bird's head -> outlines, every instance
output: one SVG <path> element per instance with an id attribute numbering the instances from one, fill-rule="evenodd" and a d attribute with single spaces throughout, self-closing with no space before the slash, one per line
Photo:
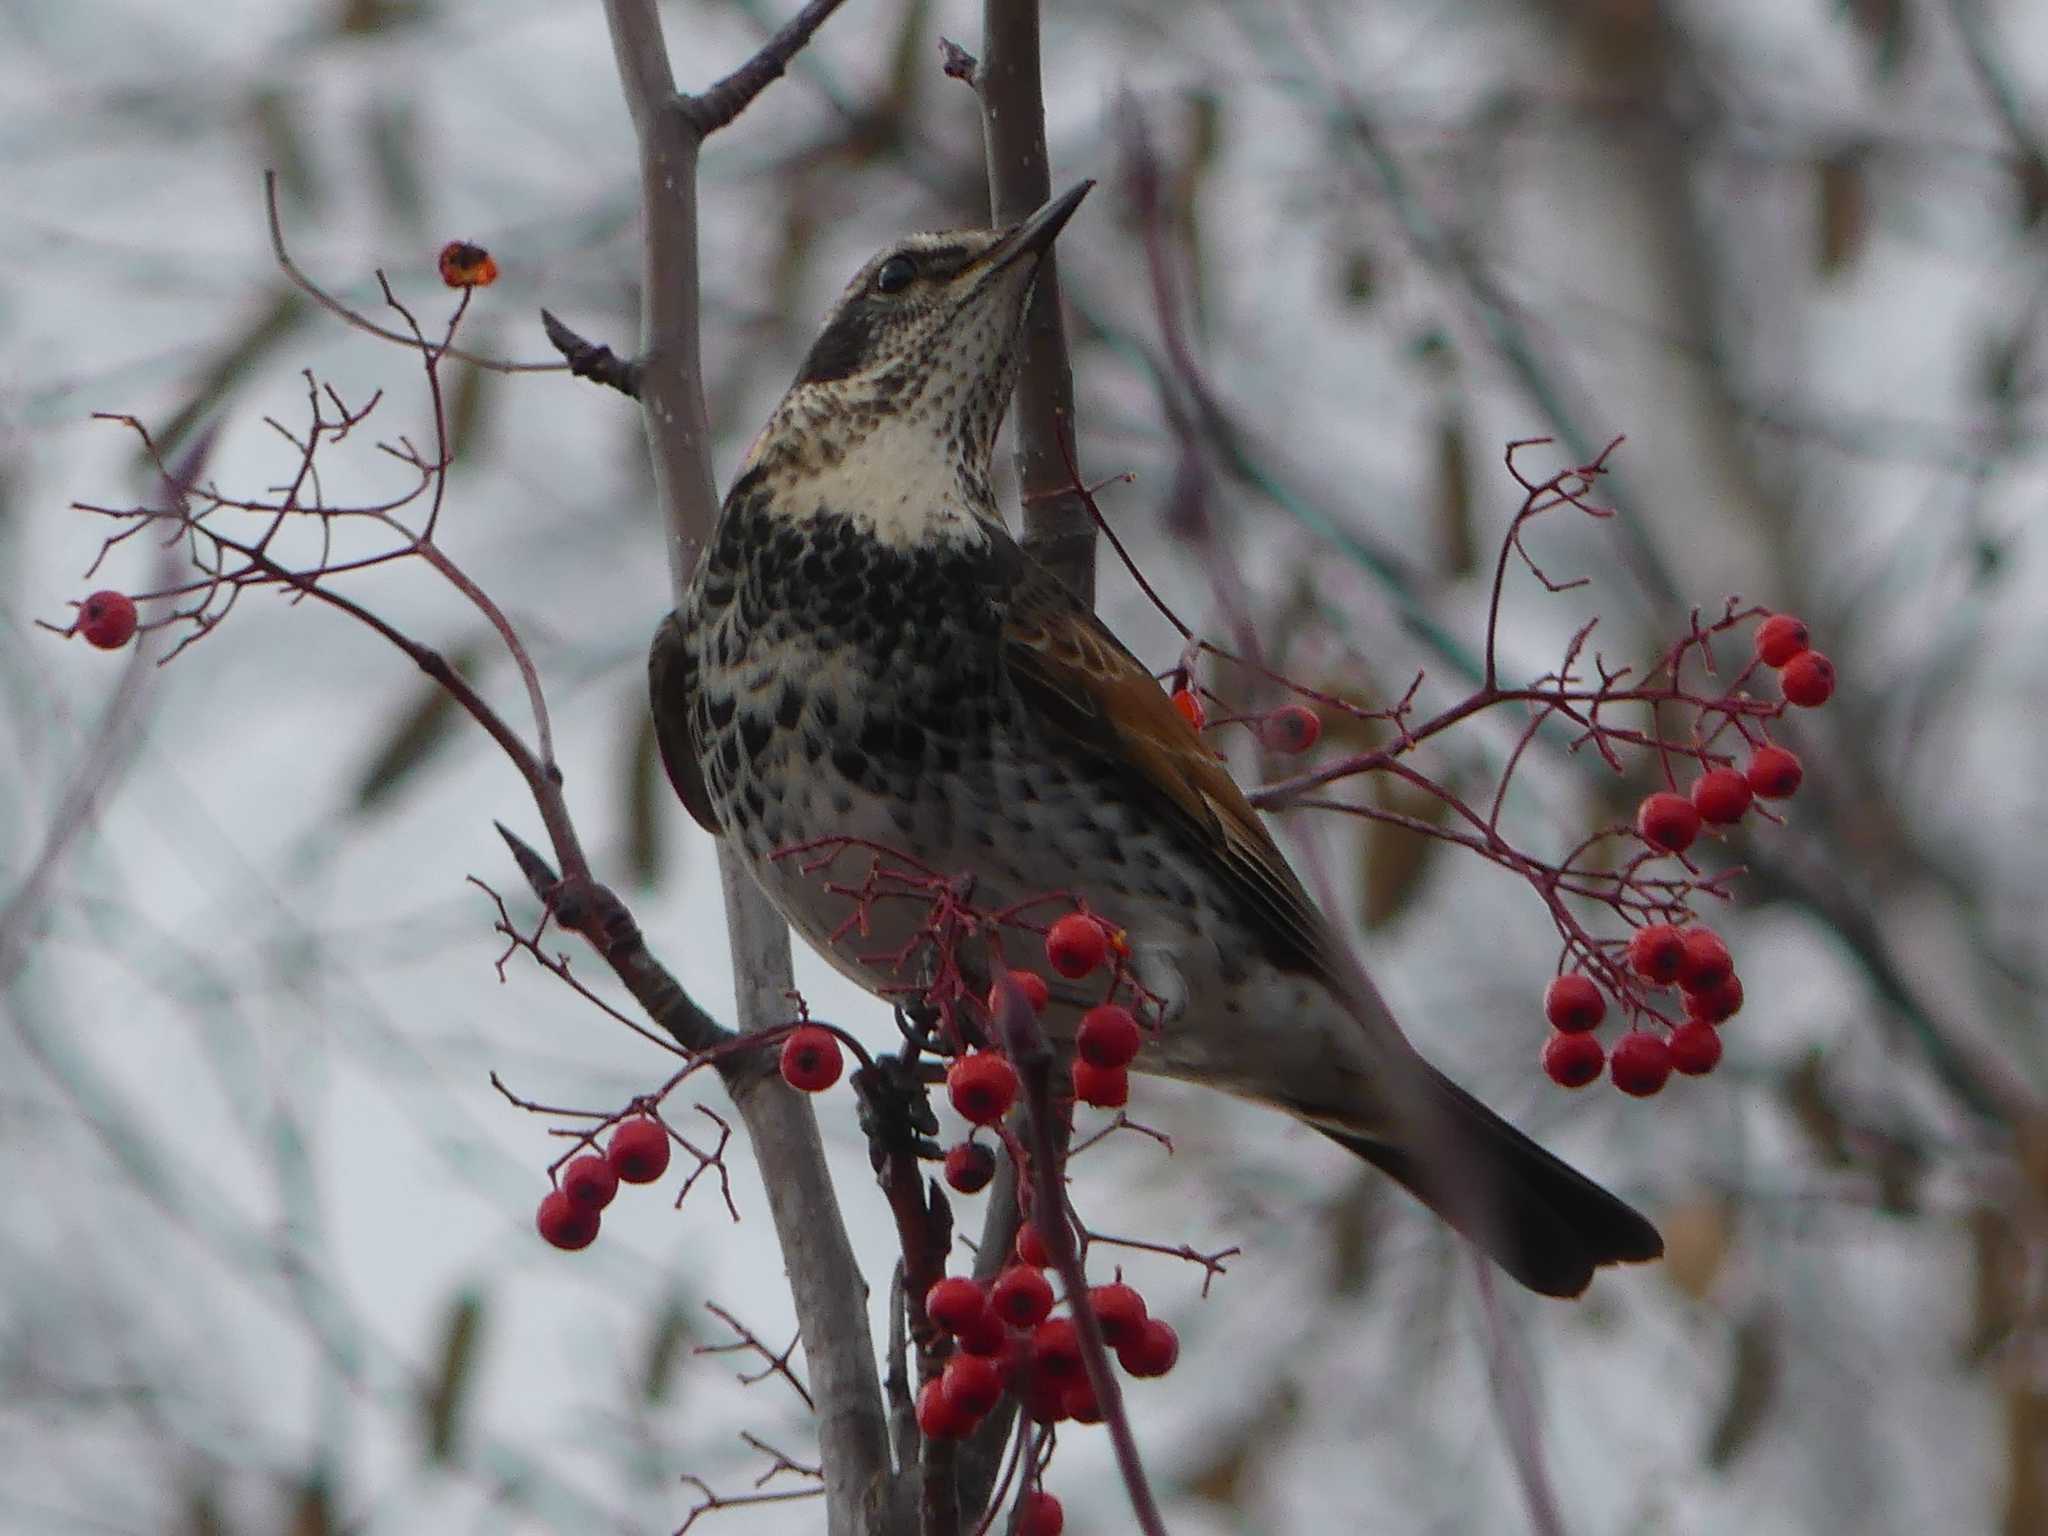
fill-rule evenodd
<path id="1" fill-rule="evenodd" d="M 974 514 L 994 515 L 986 481 L 994 440 L 1016 380 L 1023 317 L 1042 258 L 1093 183 L 1084 181 L 1009 229 L 912 234 L 872 258 L 848 284 L 749 459 L 767 472 L 809 482 L 840 512 L 884 523 L 883 532 L 916 538 L 921 530 L 897 524 L 953 499 L 954 486 L 936 486 L 935 476 L 957 478 Z M 901 516 L 884 505 L 902 500 Z"/>

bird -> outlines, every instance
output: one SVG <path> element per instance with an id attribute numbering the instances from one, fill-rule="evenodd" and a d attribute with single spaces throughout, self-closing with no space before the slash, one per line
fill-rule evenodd
<path id="1" fill-rule="evenodd" d="M 1521 1133 L 1422 1059 L 1220 760 L 1133 653 L 1008 531 L 989 480 L 997 432 L 1016 382 L 1027 302 L 1054 241 L 1093 184 L 1084 181 L 1011 227 L 909 235 L 872 257 L 849 282 L 733 481 L 676 608 L 658 627 L 648 659 L 655 736 L 670 782 L 695 821 L 730 844 L 781 915 L 837 969 L 876 994 L 905 984 L 887 952 L 916 944 L 917 902 L 874 902 L 858 913 L 848 877 L 790 852 L 816 846 L 886 850 L 966 880 L 984 911 L 1065 890 L 1121 929 L 1132 973 L 1157 1000 L 1158 1023 L 1134 1066 L 1278 1107 L 1386 1172 L 1535 1293 L 1575 1297 L 1602 1265 L 1658 1258 L 1662 1240 L 1648 1219 Z M 1094 997 L 1054 976 L 1046 1032 L 1064 1042 Z"/>

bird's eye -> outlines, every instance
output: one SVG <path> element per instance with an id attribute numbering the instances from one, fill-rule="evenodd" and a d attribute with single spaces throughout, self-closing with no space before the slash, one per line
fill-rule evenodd
<path id="1" fill-rule="evenodd" d="M 907 255 L 898 254 L 891 257 L 883 263 L 876 273 L 874 284 L 877 291 L 884 294 L 897 293 L 909 286 L 916 275 L 916 266 Z"/>

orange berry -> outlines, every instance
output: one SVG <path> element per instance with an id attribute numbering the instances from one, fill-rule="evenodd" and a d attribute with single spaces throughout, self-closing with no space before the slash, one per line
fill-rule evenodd
<path id="1" fill-rule="evenodd" d="M 1124 1107 L 1129 1101 L 1129 1073 L 1124 1067 L 1109 1068 L 1098 1066 L 1084 1059 L 1077 1058 L 1072 1062 L 1071 1075 L 1076 1100 L 1094 1107 L 1112 1109 Z"/>
<path id="2" fill-rule="evenodd" d="M 1196 731 L 1202 730 L 1206 721 L 1206 711 L 1199 697 L 1191 689 L 1183 688 L 1174 691 L 1171 695 L 1171 703 L 1189 725 Z"/>
<path id="3" fill-rule="evenodd" d="M 1694 927 L 1683 931 L 1684 952 L 1678 979 L 1681 987 L 1687 991 L 1706 991 L 1718 986 L 1734 974 L 1732 957 L 1726 943 L 1708 927 Z"/>
<path id="4" fill-rule="evenodd" d="M 805 1092 L 820 1092 L 832 1086 L 842 1074 L 843 1060 L 839 1041 L 830 1031 L 815 1025 L 803 1025 L 792 1031 L 785 1041 L 780 1058 L 780 1069 L 783 1077 L 791 1086 Z"/>

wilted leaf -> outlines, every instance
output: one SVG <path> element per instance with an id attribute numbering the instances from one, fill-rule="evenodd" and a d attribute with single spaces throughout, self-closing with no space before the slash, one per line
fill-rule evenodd
<path id="1" fill-rule="evenodd" d="M 678 1362 L 685 1357 L 694 1341 L 684 1306 L 679 1300 L 671 1300 L 662 1309 L 651 1337 L 642 1379 L 642 1395 L 647 1404 L 667 1403 L 677 1378 Z"/>
<path id="2" fill-rule="evenodd" d="M 1817 266 L 1823 275 L 1839 272 L 1859 255 L 1867 239 L 1869 217 L 1866 154 L 1861 146 L 1844 149 L 1820 159 L 1815 166 L 1819 204 Z"/>
<path id="3" fill-rule="evenodd" d="M 274 294 L 268 308 L 253 317 L 248 325 L 217 354 L 194 384 L 186 402 L 154 435 L 158 448 L 167 453 L 179 447 L 197 422 L 214 413 L 228 392 L 250 374 L 295 331 L 306 312 L 306 301 L 293 289 L 280 289 Z"/>
<path id="4" fill-rule="evenodd" d="M 1710 1294 L 1730 1248 L 1733 1236 L 1731 1214 L 1725 1202 L 1716 1197 L 1704 1196 L 1679 1205 L 1665 1212 L 1660 1224 L 1665 1240 L 1665 1257 L 1660 1269 L 1665 1279 L 1695 1301 L 1704 1301 Z"/>
<path id="5" fill-rule="evenodd" d="M 1297 1413 L 1298 1404 L 1292 1383 L 1276 1382 L 1250 1418 L 1230 1430 L 1213 1445 L 1208 1456 L 1191 1467 L 1183 1482 L 1184 1490 L 1211 1503 L 1232 1509 L 1241 1508 L 1247 1472 L 1271 1467 L 1279 1441 Z"/>
<path id="6" fill-rule="evenodd" d="M 1363 924 L 1370 930 L 1398 919 L 1411 903 L 1444 843 L 1439 839 L 1408 827 L 1369 819 L 1362 824 Z M 1374 775 L 1372 796 L 1381 809 L 1435 826 L 1442 826 L 1451 813 L 1445 799 L 1389 774 Z"/>
<path id="7" fill-rule="evenodd" d="M 1356 307 L 1368 306 L 1377 296 L 1379 283 L 1378 271 L 1372 252 L 1361 245 L 1343 252 L 1339 266 L 1339 297 L 1343 303 Z"/>
<path id="8" fill-rule="evenodd" d="M 1447 574 L 1459 577 L 1470 575 L 1477 567 L 1477 549 L 1473 523 L 1465 425 L 1461 414 L 1452 408 L 1439 420 L 1437 438 L 1437 485 L 1436 508 L 1440 551 Z"/>
<path id="9" fill-rule="evenodd" d="M 295 1489 L 288 1525 L 288 1536 L 332 1536 L 337 1529 L 333 1511 L 329 1477 L 324 1471 L 314 1470 Z"/>
<path id="10" fill-rule="evenodd" d="M 484 1304 L 480 1293 L 466 1292 L 456 1296 L 449 1310 L 443 1337 L 440 1366 L 423 1394 L 422 1411 L 429 1458 L 437 1462 L 448 1463 L 455 1455 L 466 1403 L 473 1383 Z"/>
<path id="11" fill-rule="evenodd" d="M 1704 1451 L 1708 1466 L 1725 1468 L 1744 1451 L 1757 1434 L 1776 1399 L 1779 1383 L 1776 1327 L 1764 1313 L 1756 1313 L 1739 1323 L 1731 1338 L 1731 1367 L 1727 1390 Z"/>
<path id="12" fill-rule="evenodd" d="M 433 680 L 420 678 L 413 698 L 384 732 L 384 744 L 360 776 L 355 793 L 355 809 L 360 815 L 378 808 L 435 756 L 459 726 L 463 718 L 451 695 Z M 466 645 L 448 652 L 446 658 L 455 670 L 469 678 L 478 667 L 481 659 L 475 646 Z"/>
<path id="13" fill-rule="evenodd" d="M 1980 1204 L 1971 1211 L 1968 1226 L 1972 1255 L 1972 1299 L 1969 1334 L 1962 1347 L 1966 1360 L 1980 1361 L 2008 1337 L 2021 1320 L 2025 1301 L 2026 1256 L 2007 1213 L 1990 1204 Z"/>
<path id="14" fill-rule="evenodd" d="M 1844 8 L 1855 26 L 1875 48 L 1879 72 L 1888 75 L 1896 73 L 1908 40 L 1909 10 L 1904 0 L 1847 0 Z"/>
<path id="15" fill-rule="evenodd" d="M 277 173 L 280 189 L 285 197 L 309 209 L 317 206 L 321 196 L 314 162 L 306 149 L 301 116 L 304 96 L 275 86 L 266 86 L 254 92 L 249 105 L 250 120 L 256 134 L 262 163 Z"/>
<path id="16" fill-rule="evenodd" d="M 2017 1372 L 2006 1393 L 2007 1452 L 2006 1499 L 2001 1526 L 2003 1536 L 2036 1536 L 2048 1527 L 2048 1396 Z"/>
<path id="17" fill-rule="evenodd" d="M 626 860 L 635 880 L 650 886 L 660 882 L 665 845 L 661 833 L 663 809 L 670 803 L 669 786 L 661 765 L 652 712 L 638 698 L 630 716 L 626 798 L 627 828 Z"/>
<path id="18" fill-rule="evenodd" d="M 1323 1211 L 1323 1226 L 1330 1240 L 1329 1293 L 1333 1296 L 1363 1295 L 1372 1280 L 1374 1254 L 1387 1187 L 1385 1179 L 1363 1171 L 1339 1190 Z"/>
<path id="19" fill-rule="evenodd" d="M 384 96 L 371 104 L 365 126 L 375 184 L 385 209 L 403 228 L 418 229 L 427 203 L 421 174 L 423 146 L 416 103 L 408 96 Z"/>
<path id="20" fill-rule="evenodd" d="M 498 397 L 496 385 L 500 376 L 492 369 L 462 365 L 457 370 L 447 409 L 448 447 L 453 458 L 461 460 L 471 451 L 486 427 L 489 413 Z M 479 325 L 463 344 L 480 355 L 493 355 L 496 350 L 492 328 Z"/>

